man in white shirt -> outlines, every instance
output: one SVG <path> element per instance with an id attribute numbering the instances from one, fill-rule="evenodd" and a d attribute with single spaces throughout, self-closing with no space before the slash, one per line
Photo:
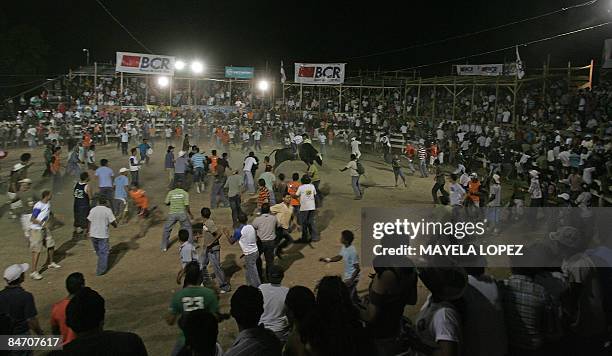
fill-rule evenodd
<path id="1" fill-rule="evenodd" d="M 253 176 L 252 171 L 253 165 L 258 164 L 254 156 L 254 152 L 251 151 L 244 161 L 243 169 L 244 181 L 246 186 L 249 193 L 255 193 L 255 185 Z"/>
<path id="2" fill-rule="evenodd" d="M 256 129 L 252 134 L 254 141 L 254 149 L 257 150 L 261 151 L 262 150 L 261 143 L 262 132 L 258 129 Z"/>
<path id="3" fill-rule="evenodd" d="M 320 240 L 316 227 L 315 220 L 315 214 L 316 210 L 315 197 L 317 193 L 315 186 L 311 182 L 311 178 L 305 175 L 301 178 L 301 183 L 294 196 L 295 199 L 299 199 L 300 203 L 300 216 L 299 216 L 302 228 L 302 236 L 300 240 L 302 242 L 316 242 Z"/>
<path id="4" fill-rule="evenodd" d="M 50 262 L 48 266 L 50 268 L 57 268 L 61 267 L 53 261 L 55 242 L 50 231 L 47 227 L 47 224 L 51 216 L 51 207 L 50 202 L 52 195 L 51 191 L 46 190 L 41 193 L 41 200 L 36 203 L 33 208 L 30 220 L 30 247 L 32 254 L 32 272 L 30 275 L 32 279 L 39 280 L 43 278 L 39 273 L 37 268 L 39 259 L 43 246 L 43 242 L 47 249 L 48 259 Z"/>
<path id="5" fill-rule="evenodd" d="M 260 322 L 266 328 L 274 332 L 275 334 L 282 343 L 286 342 L 289 332 L 289 325 L 287 317 L 285 313 L 285 301 L 289 288 L 282 286 L 281 283 L 284 276 L 284 270 L 279 266 L 275 265 L 271 267 L 269 283 L 260 285 L 259 288 L 263 294 L 264 306 L 263 314 L 261 315 Z"/>
<path id="6" fill-rule="evenodd" d="M 119 133 L 120 138 L 122 155 L 128 155 L 128 148 L 129 138 L 129 134 L 125 128 L 123 128 L 120 134 Z"/>
<path id="7" fill-rule="evenodd" d="M 240 225 L 235 229 L 232 235 L 228 234 L 228 240 L 230 244 L 238 242 L 244 255 L 245 271 L 245 276 L 246 284 L 257 288 L 261 283 L 257 268 L 257 261 L 259 257 L 259 254 L 257 246 L 257 237 L 255 228 L 251 225 L 247 224 L 248 218 L 242 211 L 238 216 L 238 221 Z"/>
<path id="8" fill-rule="evenodd" d="M 357 157 L 353 154 L 351 154 L 350 159 L 351 159 L 344 168 L 340 169 L 341 172 L 345 171 L 348 169 L 350 172 L 351 179 L 351 183 L 353 190 L 355 194 L 355 200 L 359 200 L 362 199 L 362 195 L 359 183 L 360 176 L 357 165 Z"/>
<path id="9" fill-rule="evenodd" d="M 326 142 L 327 138 L 325 134 L 321 131 L 318 135 L 318 138 L 320 146 L 320 153 L 321 155 L 325 155 L 327 154 L 326 147 Z"/>
<path id="10" fill-rule="evenodd" d="M 87 218 L 89 225 L 89 234 L 92 239 L 94 249 L 98 258 L 96 271 L 96 275 L 100 276 L 106 273 L 108 266 L 108 259 L 110 247 L 109 240 L 109 224 L 117 228 L 117 223 L 114 215 L 111 209 L 106 206 L 107 202 L 106 197 L 101 197 L 97 200 L 99 205 L 91 209 Z"/>
<path id="11" fill-rule="evenodd" d="M 357 138 L 353 137 L 352 136 L 350 144 L 351 148 L 351 153 L 356 156 L 356 159 L 359 159 L 361 155 L 360 149 L 359 148 L 359 144 L 360 146 L 361 142 L 355 139 Z"/>

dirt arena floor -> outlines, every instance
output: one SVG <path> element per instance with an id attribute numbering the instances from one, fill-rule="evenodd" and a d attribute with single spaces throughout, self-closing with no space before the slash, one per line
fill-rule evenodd
<path id="1" fill-rule="evenodd" d="M 178 244 L 174 243 L 165 254 L 159 250 L 163 223 L 153 226 L 143 239 L 133 239 L 139 228 L 135 218 L 115 229 L 111 228 L 111 245 L 110 270 L 105 276 L 95 277 L 96 256 L 88 239 L 72 239 L 72 211 L 73 199 L 71 193 L 73 181 L 65 182 L 63 194 L 53 196 L 52 210 L 65 224 L 52 232 L 57 244 L 56 260 L 63 268 L 42 271 L 43 279 L 37 282 L 27 277 L 23 287 L 34 294 L 41 324 L 46 332 L 50 332 L 49 320 L 51 305 L 66 295 L 64 280 L 72 272 L 79 271 L 85 275 L 87 285 L 96 290 L 106 299 L 106 329 L 135 332 L 142 337 L 150 355 L 169 355 L 179 332 L 178 326 L 168 326 L 164 319 L 171 297 L 180 287 L 174 280 L 179 269 Z M 434 178 L 421 178 L 417 176 L 407 176 L 407 187 L 394 187 L 394 180 L 390 165 L 382 163 L 380 155 L 364 154 L 362 161 L 366 169 L 367 181 L 376 183 L 366 189 L 363 200 L 354 200 L 348 172 L 338 172 L 348 161 L 349 152 L 341 145 L 329 151 L 320 170 L 322 191 L 327 192 L 322 209 L 318 209 L 316 220 L 322 240 L 314 245 L 292 245 L 287 249 L 283 259 L 276 261 L 287 270 L 283 285 L 289 286 L 302 285 L 313 288 L 322 276 L 342 274 L 342 263 L 325 264 L 318 261 L 321 256 L 334 256 L 341 246 L 339 240 L 340 232 L 345 229 L 353 230 L 357 237 L 355 243 L 359 250 L 361 235 L 360 208 L 365 207 L 398 207 L 414 204 L 432 205 L 430 192 Z M 0 259 L 2 268 L 14 263 L 31 263 L 31 256 L 18 221 L 9 219 L 5 206 L 0 222 L 2 244 Z M 159 205 L 165 216 L 166 210 L 163 200 L 167 191 L 167 176 L 163 168 L 164 144 L 156 143 L 151 163 L 142 169 L 140 179 L 153 205 Z M 0 164 L 2 175 L 6 175 L 21 153 L 28 151 L 32 153 L 34 165 L 30 169 L 30 176 L 34 181 L 34 189 L 40 191 L 51 186 L 51 180 L 41 178 L 43 167 L 43 149 L 39 148 L 34 150 L 13 150 Z M 231 246 L 223 239 L 221 251 L 224 269 L 234 289 L 244 283 L 245 277 L 238 244 Z M 107 158 L 117 174 L 120 167 L 127 167 L 127 157 L 121 155 L 115 144 L 97 147 L 97 160 Z M 237 335 L 236 323 L 231 319 L 220 323 L 219 341 L 225 350 Z M 201 208 L 209 205 L 209 191 L 199 194 L 191 188 L 191 210 L 197 217 Z M 213 209 L 213 217 L 218 225 L 231 227 L 230 208 Z M 286 162 L 279 167 L 276 173 L 283 172 L 288 178 L 295 171 L 303 173 L 306 167 L 302 162 Z M 245 154 L 232 147 L 230 162 L 232 167 L 240 168 Z M 364 265 L 359 287 L 361 293 L 367 290 L 369 268 Z M 229 313 L 230 294 L 220 295 L 221 312 Z M 256 155 L 261 159 L 275 147 L 266 146 Z M 427 291 L 419 285 L 419 305 L 424 302 Z M 212 148 L 208 143 L 199 142 L 208 154 Z M 405 310 L 411 316 L 417 310 L 418 306 Z M 176 238 L 178 224 L 171 235 Z"/>

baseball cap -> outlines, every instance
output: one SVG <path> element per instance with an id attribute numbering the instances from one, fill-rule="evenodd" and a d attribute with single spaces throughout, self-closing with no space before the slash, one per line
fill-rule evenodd
<path id="1" fill-rule="evenodd" d="M 181 150 L 180 152 L 179 150 L 178 156 L 180 157 L 184 156 L 186 152 Z"/>
<path id="2" fill-rule="evenodd" d="M 30 267 L 28 263 L 24 263 L 22 264 L 14 264 L 6 268 L 3 275 L 4 279 L 9 283 L 10 283 L 18 279 L 24 272 L 28 271 L 29 267 Z"/>
<path id="3" fill-rule="evenodd" d="M 175 147 L 171 145 L 167 147 L 169 148 L 167 149 L 174 149 Z"/>
<path id="4" fill-rule="evenodd" d="M 530 170 L 529 173 L 532 177 L 537 177 L 539 174 L 539 172 L 535 170 Z"/>
<path id="5" fill-rule="evenodd" d="M 571 200 L 570 199 L 570 195 L 567 193 L 564 193 L 557 195 L 557 197 L 567 201 Z"/>
<path id="6" fill-rule="evenodd" d="M 556 231 L 549 234 L 549 238 L 554 241 L 556 241 L 562 245 L 572 248 L 579 248 L 582 244 L 579 231 L 575 228 L 571 226 L 563 226 Z"/>
<path id="7" fill-rule="evenodd" d="M 284 271 L 281 266 L 276 265 L 272 265 L 270 269 L 269 276 L 270 283 L 278 284 L 281 283 L 281 282 L 284 277 Z"/>
<path id="8" fill-rule="evenodd" d="M 28 178 L 24 178 L 26 179 L 19 180 L 18 183 L 22 184 L 23 183 L 31 184 L 32 182 L 32 180 Z"/>
<path id="9" fill-rule="evenodd" d="M 121 169 L 120 167 L 119 173 L 123 173 L 129 171 L 127 168 L 123 167 Z"/>
<path id="10" fill-rule="evenodd" d="M 492 177 L 495 182 L 499 184 L 500 182 L 500 176 L 498 174 L 494 174 Z"/>
<path id="11" fill-rule="evenodd" d="M 472 173 L 468 176 L 471 178 L 478 178 L 478 177 L 477 173 Z"/>

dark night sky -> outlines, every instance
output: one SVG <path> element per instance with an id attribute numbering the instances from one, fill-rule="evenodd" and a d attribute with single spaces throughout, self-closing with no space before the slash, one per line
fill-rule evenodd
<path id="1" fill-rule="evenodd" d="M 168 1 L 124 0 L 102 0 L 112 13 L 148 47 L 155 53 L 173 55 L 182 58 L 201 58 L 210 66 L 251 65 L 263 69 L 267 60 L 274 74 L 278 73 L 278 63 L 283 58 L 287 71 L 295 61 L 310 62 L 347 61 L 349 71 L 360 69 L 393 69 L 428 63 L 502 47 L 610 20 L 612 16 L 607 10 L 612 0 L 600 0 L 594 5 L 483 35 L 390 55 L 353 60 L 352 57 L 448 37 L 532 16 L 587 0 L 537 0 L 387 1 L 383 0 L 362 2 L 310 0 L 306 1 L 178 0 Z M 93 61 L 114 61 L 115 51 L 144 52 L 142 48 L 135 42 L 92 0 L 28 1 L 5 1 L 0 6 L 0 29 L 5 30 L 15 25 L 24 24 L 39 28 L 49 45 L 48 73 L 62 73 L 85 62 L 81 48 L 90 48 Z M 562 65 L 569 59 L 584 65 L 590 58 L 601 59 L 603 38 L 612 38 L 612 26 L 522 49 L 521 53 L 527 64 L 540 66 L 550 53 L 554 64 Z M 470 63 L 491 63 L 514 59 L 513 50 L 485 57 L 473 58 Z M 441 74 L 449 73 L 450 64 L 431 69 Z"/>

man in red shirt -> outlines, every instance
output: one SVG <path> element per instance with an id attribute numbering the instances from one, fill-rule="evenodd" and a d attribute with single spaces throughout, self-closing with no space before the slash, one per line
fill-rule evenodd
<path id="1" fill-rule="evenodd" d="M 50 323 L 54 335 L 62 335 L 63 339 L 63 345 L 67 344 L 76 338 L 76 336 L 72 329 L 66 325 L 66 308 L 73 296 L 85 286 L 84 276 L 80 272 L 76 272 L 69 275 L 66 280 L 66 287 L 69 294 L 67 297 L 56 303 L 52 306 Z"/>

